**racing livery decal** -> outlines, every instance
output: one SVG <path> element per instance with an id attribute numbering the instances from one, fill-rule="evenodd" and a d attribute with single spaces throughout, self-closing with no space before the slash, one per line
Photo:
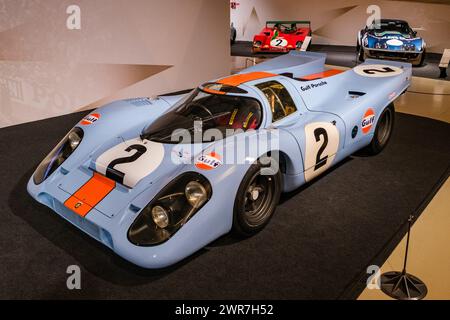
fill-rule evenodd
<path id="1" fill-rule="evenodd" d="M 362 132 L 365 134 L 369 133 L 374 123 L 375 119 L 375 114 L 373 110 L 374 109 L 369 108 L 365 113 L 361 123 Z"/>
<path id="2" fill-rule="evenodd" d="M 116 184 L 115 182 L 95 172 L 92 177 L 83 186 L 64 202 L 65 206 L 80 216 L 85 217 L 90 211 L 93 208 L 115 188 Z"/>
<path id="3" fill-rule="evenodd" d="M 338 150 L 339 142 L 339 131 L 337 127 L 331 123 L 325 122 L 314 122 L 316 123 L 311 123 L 305 126 L 306 145 L 305 160 L 305 181 L 309 181 L 323 172 L 330 167 Z"/>
<path id="4" fill-rule="evenodd" d="M 204 155 L 199 156 L 196 161 L 195 165 L 198 169 L 205 170 L 211 170 L 216 168 L 223 164 L 222 163 L 220 155 L 215 152 L 211 152 L 211 153 Z"/>
<path id="5" fill-rule="evenodd" d="M 364 65 L 355 66 L 357 67 L 353 68 L 354 72 L 361 76 L 368 77 L 386 77 L 395 76 L 399 75 L 403 73 L 402 69 L 398 67 L 390 65 L 380 65 L 382 64 L 374 65 L 368 65 L 362 64 Z"/>
<path id="6" fill-rule="evenodd" d="M 96 113 L 93 113 L 88 115 L 81 120 L 81 124 L 84 125 L 89 125 L 94 123 L 100 119 L 100 114 Z"/>
<path id="7" fill-rule="evenodd" d="M 149 175 L 157 169 L 163 161 L 164 155 L 164 148 L 162 144 L 146 140 L 142 141 L 141 139 L 137 138 L 118 144 L 105 152 L 96 159 L 96 171 L 128 187 L 133 188 L 140 180 Z"/>

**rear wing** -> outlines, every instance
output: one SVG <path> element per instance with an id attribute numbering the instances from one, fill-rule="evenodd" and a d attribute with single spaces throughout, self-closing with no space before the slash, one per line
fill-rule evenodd
<path id="1" fill-rule="evenodd" d="M 311 21 L 305 20 L 290 20 L 292 21 L 286 20 L 288 21 L 280 20 L 273 20 L 271 21 L 266 21 L 266 28 L 270 25 L 274 25 L 278 24 L 283 25 L 290 25 L 295 24 L 297 27 L 302 26 L 307 26 L 310 30 L 311 28 Z"/>
<path id="2" fill-rule="evenodd" d="M 304 76 L 324 71 L 324 66 L 326 58 L 326 54 L 324 53 L 296 51 L 293 50 L 288 54 L 277 57 L 255 65 L 243 70 L 239 73 L 257 72 L 256 71 L 273 73 L 278 74 L 291 74 L 295 78 L 300 78 Z"/>

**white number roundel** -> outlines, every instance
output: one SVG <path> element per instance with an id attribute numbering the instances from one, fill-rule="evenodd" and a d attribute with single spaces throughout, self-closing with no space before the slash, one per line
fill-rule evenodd
<path id="1" fill-rule="evenodd" d="M 337 127 L 331 123 L 327 122 L 314 122 L 316 123 L 311 123 L 305 126 L 306 147 L 305 154 L 305 181 L 308 182 L 329 168 L 333 162 L 339 146 L 339 131 Z"/>
<path id="2" fill-rule="evenodd" d="M 376 65 L 360 65 L 353 68 L 354 72 L 361 76 L 368 77 L 387 77 L 399 75 L 403 73 L 403 69 L 399 68 L 400 67 L 378 64 L 374 64 Z"/>
<path id="3" fill-rule="evenodd" d="M 270 45 L 273 47 L 286 47 L 288 45 L 288 41 L 286 39 L 282 38 L 277 38 L 272 40 L 271 39 Z"/>
<path id="4" fill-rule="evenodd" d="M 108 177 L 114 177 L 115 180 L 131 188 L 132 188 L 141 180 L 153 172 L 159 167 L 163 160 L 165 152 L 162 144 L 146 140 L 136 139 L 132 139 L 121 143 L 107 150 L 96 159 L 96 171 Z"/>

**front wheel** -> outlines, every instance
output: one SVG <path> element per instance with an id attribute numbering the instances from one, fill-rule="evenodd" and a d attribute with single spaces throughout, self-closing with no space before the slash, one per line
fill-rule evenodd
<path id="1" fill-rule="evenodd" d="M 425 58 L 426 52 L 425 50 L 424 50 L 421 55 L 419 60 L 416 64 L 412 64 L 415 66 L 420 67 L 424 65 Z"/>
<path id="2" fill-rule="evenodd" d="M 281 183 L 282 179 L 280 169 L 267 175 L 266 173 L 260 170 L 264 167 L 258 162 L 253 164 L 247 172 L 242 181 L 237 192 L 235 200 L 233 218 L 233 232 L 240 236 L 247 237 L 254 235 L 265 227 L 272 217 L 279 200 L 281 192 Z"/>
<path id="3" fill-rule="evenodd" d="M 370 144 L 364 149 L 371 155 L 375 155 L 381 152 L 385 148 L 389 141 L 391 137 L 394 125 L 395 115 L 395 110 L 394 105 L 392 102 L 389 106 L 384 109 L 380 116 L 375 129 L 374 135 Z"/>
<path id="4" fill-rule="evenodd" d="M 358 52 L 358 59 L 360 62 L 364 62 L 366 58 L 364 51 L 364 50 L 361 46 Z"/>

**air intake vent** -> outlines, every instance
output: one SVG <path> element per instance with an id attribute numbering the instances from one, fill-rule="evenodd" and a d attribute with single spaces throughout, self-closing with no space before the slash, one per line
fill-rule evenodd
<path id="1" fill-rule="evenodd" d="M 142 106 L 151 105 L 152 103 L 149 98 L 135 98 L 133 99 L 128 99 L 124 100 L 136 106 Z"/>
<path id="2" fill-rule="evenodd" d="M 348 91 L 348 98 L 352 99 L 356 99 L 366 94 L 367 93 L 356 91 Z"/>

